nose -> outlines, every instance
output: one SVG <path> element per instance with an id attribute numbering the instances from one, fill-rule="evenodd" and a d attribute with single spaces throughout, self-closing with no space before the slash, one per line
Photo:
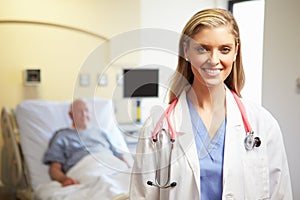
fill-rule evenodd
<path id="1" fill-rule="evenodd" d="M 85 118 L 89 118 L 89 112 L 85 111 L 82 111 L 81 114 L 82 117 Z"/>
<path id="2" fill-rule="evenodd" d="M 215 50 L 213 50 L 212 52 L 211 50 L 210 57 L 208 60 L 209 63 L 213 65 L 215 65 L 219 64 L 220 61 L 219 52 Z"/>

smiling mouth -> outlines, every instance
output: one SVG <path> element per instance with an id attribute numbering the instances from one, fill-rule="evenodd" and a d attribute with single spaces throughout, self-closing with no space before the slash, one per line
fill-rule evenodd
<path id="1" fill-rule="evenodd" d="M 221 69 L 216 69 L 206 68 L 202 68 L 203 71 L 209 75 L 214 76 L 219 75 L 221 71 Z"/>

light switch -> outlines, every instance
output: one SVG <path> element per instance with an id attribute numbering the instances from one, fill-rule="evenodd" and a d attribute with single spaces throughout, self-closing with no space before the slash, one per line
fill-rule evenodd
<path id="1" fill-rule="evenodd" d="M 80 86 L 86 87 L 90 85 L 90 75 L 88 74 L 80 74 Z"/>
<path id="2" fill-rule="evenodd" d="M 98 77 L 98 85 L 101 86 L 106 86 L 108 83 L 108 79 L 106 74 L 99 74 Z"/>

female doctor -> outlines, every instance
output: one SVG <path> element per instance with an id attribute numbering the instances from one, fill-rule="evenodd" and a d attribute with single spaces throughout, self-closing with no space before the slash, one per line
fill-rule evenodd
<path id="1" fill-rule="evenodd" d="M 130 192 L 130 199 L 134 200 L 147 199 L 181 199 L 192 200 L 247 199 L 251 200 L 264 199 L 292 199 L 292 195 L 288 165 L 281 131 L 277 122 L 268 111 L 243 99 L 241 101 L 247 113 L 243 113 L 234 97 L 233 93 L 240 97 L 240 92 L 244 84 L 244 75 L 241 52 L 241 44 L 238 26 L 231 13 L 222 9 L 208 9 L 196 13 L 188 22 L 184 28 L 180 39 L 179 48 L 178 66 L 170 87 L 170 103 L 174 106 L 168 110 L 166 116 L 161 113 L 153 113 L 145 123 L 140 135 L 131 181 Z M 255 139 L 250 139 L 250 148 L 245 139 L 250 133 L 245 133 L 243 117 L 245 115 L 252 128 Z M 175 138 L 170 136 L 173 130 L 176 134 Z M 171 142 L 170 138 L 176 140 Z M 177 104 L 173 102 L 178 100 Z"/>

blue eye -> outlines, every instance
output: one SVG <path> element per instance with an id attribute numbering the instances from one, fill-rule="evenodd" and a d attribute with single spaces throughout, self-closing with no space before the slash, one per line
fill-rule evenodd
<path id="1" fill-rule="evenodd" d="M 198 48 L 197 46 L 197 50 L 196 48 L 197 52 L 202 53 L 208 52 L 207 51 L 204 47 L 200 46 Z"/>

